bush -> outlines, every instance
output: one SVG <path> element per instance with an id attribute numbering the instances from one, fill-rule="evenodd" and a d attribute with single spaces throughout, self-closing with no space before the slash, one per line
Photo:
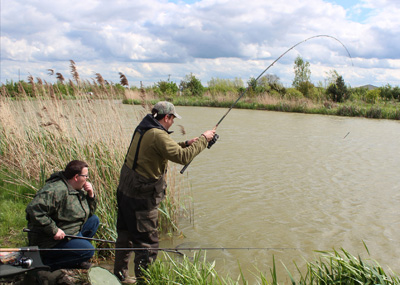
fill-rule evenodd
<path id="1" fill-rule="evenodd" d="M 307 81 L 303 81 L 305 82 L 300 82 L 298 85 L 297 90 L 301 92 L 304 96 L 304 97 L 308 98 L 312 97 L 312 91 L 314 87 L 314 86 L 311 82 Z"/>
<path id="2" fill-rule="evenodd" d="M 349 89 L 349 100 L 354 101 L 361 100 L 365 100 L 368 90 L 367 88 L 363 87 L 356 87 L 358 88 L 353 88 Z"/>
<path id="3" fill-rule="evenodd" d="M 208 91 L 209 91 L 211 95 L 221 94 L 236 93 L 237 93 L 240 87 L 241 89 L 244 85 L 242 80 L 240 79 L 235 78 L 235 80 L 212 78 L 208 83 Z"/>
<path id="4" fill-rule="evenodd" d="M 369 118 L 374 118 L 378 119 L 382 118 L 382 109 L 378 107 L 373 107 L 369 109 L 366 112 L 366 117 Z"/>
<path id="5" fill-rule="evenodd" d="M 301 92 L 294 88 L 289 88 L 286 90 L 286 94 L 284 96 L 285 99 L 292 100 L 296 100 L 304 98 L 303 94 Z"/>
<path id="6" fill-rule="evenodd" d="M 375 89 L 373 90 L 369 90 L 366 95 L 365 98 L 365 102 L 370 103 L 375 103 L 379 100 L 380 96 L 381 89 Z"/>
<path id="7" fill-rule="evenodd" d="M 379 88 L 380 92 L 380 97 L 385 100 L 391 100 L 395 99 L 396 100 L 400 99 L 400 87 L 396 86 L 397 87 L 393 87 L 389 84 Z"/>
<path id="8" fill-rule="evenodd" d="M 361 109 L 356 106 L 342 106 L 338 108 L 336 112 L 336 115 L 343 116 L 349 116 L 353 117 L 362 116 L 362 112 Z"/>

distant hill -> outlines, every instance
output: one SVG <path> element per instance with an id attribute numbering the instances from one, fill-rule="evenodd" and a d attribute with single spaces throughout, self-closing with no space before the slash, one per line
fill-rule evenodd
<path id="1" fill-rule="evenodd" d="M 369 85 L 359 86 L 362 88 L 367 88 L 369 90 L 373 90 L 379 88 L 373 85 L 367 84 Z"/>

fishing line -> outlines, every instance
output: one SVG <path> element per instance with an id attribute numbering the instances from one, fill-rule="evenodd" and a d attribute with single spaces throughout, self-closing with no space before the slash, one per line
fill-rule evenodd
<path id="1" fill-rule="evenodd" d="M 0 252 L 27 252 L 50 251 L 148 251 L 152 250 L 163 251 L 168 252 L 179 253 L 179 251 L 199 251 L 206 250 L 204 251 L 211 250 L 243 250 L 301 250 L 301 248 L 297 248 L 275 247 L 277 248 L 269 247 L 200 247 L 195 247 L 173 248 L 95 248 L 91 249 L 85 248 L 42 248 L 32 247 L 34 248 L 26 247 L 20 248 L 0 248 Z"/>
<path id="2" fill-rule="evenodd" d="M 299 42 L 291 47 L 282 54 L 267 67 L 255 80 L 257 82 L 265 72 L 290 51 L 299 45 L 305 42 L 315 38 L 325 37 L 333 39 L 340 43 L 346 51 L 351 60 L 352 66 L 354 66 L 353 63 L 352 58 L 348 50 L 344 44 L 341 41 L 334 37 L 329 35 L 316 35 Z M 250 84 L 240 95 L 237 99 L 230 107 L 227 111 L 218 122 L 215 126 L 214 129 L 216 129 L 229 113 L 242 97 L 246 94 L 250 87 Z M 182 175 L 189 165 L 190 165 L 191 161 L 189 163 L 184 166 L 180 172 Z"/>

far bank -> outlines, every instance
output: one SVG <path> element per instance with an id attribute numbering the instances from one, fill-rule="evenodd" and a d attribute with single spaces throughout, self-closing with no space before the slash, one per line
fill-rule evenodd
<path id="1" fill-rule="evenodd" d="M 360 117 L 378 119 L 400 120 L 400 102 L 393 100 L 379 100 L 369 103 L 359 99 L 352 101 L 348 101 L 341 103 L 337 103 L 329 100 L 316 102 L 308 98 L 292 99 L 280 98 L 266 94 L 263 94 L 255 97 L 249 97 L 243 96 L 234 106 L 234 108 L 243 109 L 259 110 L 313 114 L 354 117 Z M 224 108 L 230 108 L 236 101 L 240 94 L 235 99 L 234 95 L 224 96 L 213 96 L 205 95 L 201 97 L 191 96 L 182 96 L 160 97 L 153 94 L 141 94 L 137 92 L 126 92 L 123 101 L 124 104 L 144 105 L 153 105 L 162 100 L 170 101 L 177 106 L 217 107 Z"/>

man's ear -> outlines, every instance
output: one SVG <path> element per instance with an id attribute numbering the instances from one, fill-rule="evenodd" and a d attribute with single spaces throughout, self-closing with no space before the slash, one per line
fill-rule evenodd
<path id="1" fill-rule="evenodd" d="M 73 180 L 76 181 L 78 180 L 79 174 L 75 174 L 77 175 L 74 175 Z"/>

